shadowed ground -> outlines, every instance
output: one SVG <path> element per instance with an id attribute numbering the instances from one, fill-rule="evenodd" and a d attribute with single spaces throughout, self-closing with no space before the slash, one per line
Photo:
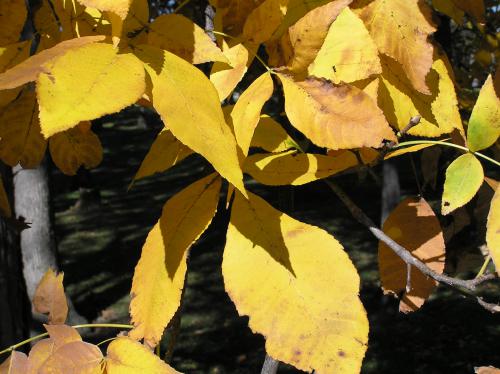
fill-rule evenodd
<path id="1" fill-rule="evenodd" d="M 57 229 L 62 267 L 65 272 L 65 284 L 79 311 L 91 320 L 99 322 L 128 323 L 128 305 L 132 274 L 148 231 L 159 217 L 163 203 L 182 188 L 210 172 L 210 166 L 200 158 L 191 157 L 168 172 L 139 182 L 127 192 L 130 183 L 159 128 L 145 125 L 144 116 L 148 123 L 154 123 L 148 114 L 133 108 L 117 116 L 105 119 L 95 126 L 105 149 L 104 163 L 92 173 L 92 182 L 101 189 L 101 206 L 85 211 L 71 209 L 78 199 L 75 181 L 54 171 L 53 179 Z M 363 280 L 361 296 L 370 320 L 370 342 L 363 369 L 363 373 L 473 373 L 473 366 L 490 365 L 500 366 L 498 346 L 500 335 L 500 317 L 491 315 L 473 302 L 441 287 L 418 313 L 399 315 L 397 300 L 383 295 L 379 287 L 376 259 L 377 243 L 364 228 L 356 223 L 335 197 L 319 182 L 295 189 L 293 217 L 326 229 L 337 237 L 344 246 L 358 269 Z M 228 215 L 221 205 L 213 224 L 192 249 L 179 339 L 174 353 L 173 364 L 176 369 L 188 373 L 259 373 L 264 358 L 263 337 L 251 333 L 247 326 L 247 319 L 238 317 L 237 312 L 224 291 L 220 268 Z M 377 221 L 379 216 L 379 188 L 358 186 L 356 178 L 343 181 L 352 197 Z M 253 185 L 251 189 L 278 207 L 278 188 L 267 189 Z M 107 330 L 93 332 L 92 340 L 101 341 L 115 333 Z M 282 367 L 279 372 L 296 373 L 294 369 Z M 374 185 L 368 179 L 366 185 Z"/>

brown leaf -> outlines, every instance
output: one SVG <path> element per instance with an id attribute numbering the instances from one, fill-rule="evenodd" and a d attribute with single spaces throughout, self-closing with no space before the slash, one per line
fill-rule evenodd
<path id="1" fill-rule="evenodd" d="M 12 351 L 11 355 L 0 365 L 0 374 L 26 374 L 28 367 L 28 359 L 26 355 L 22 352 Z"/>
<path id="2" fill-rule="evenodd" d="M 35 310 L 40 313 L 48 314 L 49 322 L 51 324 L 63 324 L 66 320 L 68 309 L 66 297 L 64 292 L 63 283 L 64 274 L 62 273 L 57 274 L 51 269 L 49 269 L 42 278 L 34 294 L 33 303 Z"/>

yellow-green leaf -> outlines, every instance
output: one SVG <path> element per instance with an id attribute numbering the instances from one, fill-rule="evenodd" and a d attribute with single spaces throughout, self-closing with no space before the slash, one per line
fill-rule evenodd
<path id="1" fill-rule="evenodd" d="M 236 140 L 244 156 L 247 156 L 255 129 L 260 119 L 261 111 L 264 105 L 270 98 L 273 92 L 274 86 L 270 73 L 264 73 L 251 84 L 241 95 L 235 105 L 231 113 L 231 117 Z"/>
<path id="2" fill-rule="evenodd" d="M 293 148 L 299 149 L 299 147 L 278 122 L 277 122 L 271 117 L 267 115 L 262 115 L 254 133 L 251 144 L 251 147 L 257 147 L 269 152 L 281 152 Z"/>
<path id="3" fill-rule="evenodd" d="M 73 39 L 62 42 L 51 48 L 43 51 L 14 66 L 0 75 L 0 90 L 15 88 L 29 82 L 34 81 L 38 78 L 39 74 L 45 71 L 45 65 L 52 60 L 66 53 L 70 50 L 78 48 L 86 45 L 104 40 L 105 36 L 89 36 L 80 38 Z"/>
<path id="4" fill-rule="evenodd" d="M 500 271 L 500 193 L 500 189 L 497 188 L 491 202 L 490 210 L 488 216 L 487 227 L 486 240 L 490 254 L 496 267 L 497 271 Z"/>
<path id="5" fill-rule="evenodd" d="M 314 76 L 328 79 L 335 83 L 345 82 L 347 83 L 365 79 L 375 74 L 380 74 L 382 71 L 377 48 L 364 24 L 354 12 L 348 8 L 345 8 L 336 19 L 331 26 L 323 44 L 316 56 L 314 61 L 308 68 L 309 74 Z"/>
<path id="6" fill-rule="evenodd" d="M 423 262 L 431 269 L 441 275 L 445 264 L 445 244 L 442 230 L 439 221 L 429 205 L 424 199 L 409 197 L 401 202 L 391 213 L 383 225 L 383 231 L 390 237 L 409 251 L 416 258 Z M 437 285 L 436 281 L 412 266 L 410 273 L 410 290 L 406 290 L 407 284 L 407 264 L 389 248 L 384 242 L 380 241 L 378 254 L 380 277 L 384 292 L 398 295 L 404 292 L 399 305 L 399 311 L 406 313 L 414 311 L 421 307 Z"/>
<path id="7" fill-rule="evenodd" d="M 68 307 L 64 290 L 63 283 L 64 274 L 62 273 L 56 274 L 53 270 L 49 268 L 40 281 L 35 291 L 33 299 L 33 305 L 36 311 L 40 313 L 48 314 L 49 322 L 51 324 L 63 324 L 66 320 L 68 312 Z"/>
<path id="8" fill-rule="evenodd" d="M 248 315 L 250 328 L 266 337 L 266 352 L 273 358 L 309 372 L 314 369 L 319 373 L 359 373 L 368 337 L 368 322 L 365 311 L 359 297 L 359 277 L 350 259 L 338 241 L 322 229 L 300 222 L 275 209 L 259 197 L 249 193 L 248 201 L 237 192 L 233 205 L 222 265 L 225 287 L 240 315 Z"/>
<path id="9" fill-rule="evenodd" d="M 429 8 L 424 2 L 417 0 L 375 0 L 361 10 L 360 15 L 368 29 L 380 52 L 390 56 L 401 64 L 408 78 L 416 90 L 424 94 L 431 94 L 425 79 L 431 68 L 433 59 L 433 45 L 426 39 L 436 30 L 431 20 L 431 12 Z"/>
<path id="10" fill-rule="evenodd" d="M 106 365 L 106 374 L 141 374 L 145 373 L 164 374 L 181 374 L 173 369 L 147 348 L 143 345 L 127 337 L 119 337 L 110 343 L 107 350 Z"/>
<path id="11" fill-rule="evenodd" d="M 387 154 L 384 158 L 385 160 L 403 155 L 409 153 L 417 152 L 426 148 L 428 148 L 436 145 L 434 144 L 416 144 L 418 145 L 414 145 L 402 148 L 399 148 Z"/>
<path id="12" fill-rule="evenodd" d="M 467 135 L 467 143 L 470 150 L 475 152 L 489 147 L 497 140 L 500 134 L 500 69 L 497 73 L 498 88 L 495 87 L 492 76 L 488 77 L 481 90 L 478 98 L 471 115 L 468 126 Z"/>
<path id="13" fill-rule="evenodd" d="M 71 50 L 45 65 L 45 71 L 39 75 L 37 82 L 37 91 L 40 108 L 40 119 L 42 132 L 46 138 L 59 132 L 72 128 L 80 122 L 95 119 L 107 114 L 113 113 L 135 103 L 145 92 L 145 74 L 143 65 L 139 59 L 130 53 L 119 54 L 117 49 L 110 44 L 96 43 Z"/>
<path id="14" fill-rule="evenodd" d="M 23 352 L 13 351 L 10 355 L 0 366 L 0 374 L 25 374 L 29 367 L 28 357 Z"/>
<path id="15" fill-rule="evenodd" d="M 361 90 L 348 84 L 340 85 L 335 85 L 327 81 L 311 78 L 301 82 L 296 82 L 291 78 L 282 74 L 278 74 L 283 84 L 285 97 L 285 110 L 292 125 L 306 135 L 312 142 L 321 147 L 326 147 L 332 149 L 343 149 L 367 147 L 380 147 L 384 139 L 395 140 L 395 136 L 381 111 L 370 97 Z"/>
<path id="16" fill-rule="evenodd" d="M 156 346 L 160 340 L 165 328 L 179 307 L 187 268 L 186 260 L 189 249 L 193 242 L 197 240 L 209 225 L 216 212 L 221 184 L 221 180 L 216 174 L 212 174 L 192 184 L 174 196 L 164 205 L 160 219 L 150 232 L 143 247 L 141 257 L 135 270 L 131 292 L 132 296 L 130 311 L 134 328 L 128 335 L 136 340 L 143 339 L 151 347 Z"/>
<path id="17" fill-rule="evenodd" d="M 0 215 L 6 218 L 10 218 L 12 216 L 12 212 L 9 201 L 3 182 L 1 175 L 0 178 Z"/>
<path id="18" fill-rule="evenodd" d="M 159 134 L 150 148 L 134 178 L 134 181 L 168 170 L 171 167 L 182 161 L 183 159 L 192 154 L 192 151 L 175 138 L 169 130 L 163 129 Z"/>
<path id="19" fill-rule="evenodd" d="M 36 100 L 35 92 L 26 88 L 17 99 L 6 106 L 0 116 L 0 157 L 4 162 L 12 167 L 20 163 L 23 168 L 34 168 L 38 166 L 43 158 L 47 147 L 47 142 L 41 133 L 40 125 L 38 115 L 38 104 Z"/>
<path id="20" fill-rule="evenodd" d="M 466 204 L 473 198 L 483 183 L 484 176 L 484 172 L 481 164 L 475 156 L 470 153 L 466 153 L 453 161 L 448 167 L 446 171 L 446 176 L 442 200 L 441 211 L 444 216 Z"/>
<path id="21" fill-rule="evenodd" d="M 2 26 L 0 29 L 0 46 L 5 46 L 5 45 L 17 42 L 21 37 L 21 33 L 26 22 L 27 14 L 26 4 L 24 0 L 2 0 L 0 3 L 0 23 Z"/>
<path id="22" fill-rule="evenodd" d="M 211 61 L 220 61 L 225 63 L 229 63 L 227 58 L 204 30 L 189 19 L 181 15 L 175 14 L 169 14 L 167 15 L 162 15 L 155 19 L 148 27 L 149 32 L 148 40 L 148 44 L 168 51 L 194 64 L 199 64 Z"/>
<path id="23" fill-rule="evenodd" d="M 220 105 L 218 93 L 213 85 L 200 70 L 179 57 L 169 52 L 146 46 L 142 46 L 140 55 L 145 61 L 153 84 L 152 97 L 153 104 L 172 134 L 184 144 L 207 159 L 221 175 L 241 191 L 245 191 L 243 183 L 243 176 L 240 164 L 240 157 L 235 138 L 230 127 L 226 122 Z"/>
<path id="24" fill-rule="evenodd" d="M 77 126 L 64 132 L 57 134 L 50 138 L 49 143 L 49 147 L 50 153 L 55 164 L 64 174 L 71 175 L 75 175 L 81 165 L 88 169 L 95 168 L 101 163 L 103 156 L 103 150 L 99 138 L 93 133 L 89 122 L 83 122 Z"/>
<path id="25" fill-rule="evenodd" d="M 77 0 L 82 4 L 88 7 L 96 8 L 101 11 L 109 11 L 114 13 L 118 15 L 123 19 L 125 19 L 128 13 L 130 5 L 133 0 Z"/>
<path id="26" fill-rule="evenodd" d="M 344 152 L 337 157 L 314 154 L 297 153 L 294 151 L 277 154 L 257 154 L 247 157 L 245 164 L 244 171 L 249 174 L 260 183 L 268 185 L 302 185 L 320 179 L 328 177 L 358 164 L 356 156 L 351 152 Z"/>

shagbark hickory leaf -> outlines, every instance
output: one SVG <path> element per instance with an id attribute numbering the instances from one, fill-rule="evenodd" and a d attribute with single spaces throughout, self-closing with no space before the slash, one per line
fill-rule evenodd
<path id="1" fill-rule="evenodd" d="M 347 83 L 365 79 L 375 74 L 380 74 L 382 71 L 378 54 L 378 50 L 363 22 L 360 19 L 350 8 L 344 8 L 330 27 L 328 33 L 322 46 L 315 58 L 313 63 L 308 67 L 309 74 L 314 76 L 328 79 L 335 83 L 345 82 Z"/>
<path id="2" fill-rule="evenodd" d="M 101 11 L 109 11 L 114 13 L 118 15 L 123 19 L 125 19 L 128 13 L 130 5 L 133 0 L 77 0 L 82 4 L 88 7 L 95 8 Z"/>
<path id="3" fill-rule="evenodd" d="M 463 19 L 465 12 L 471 16 L 477 21 L 481 23 L 485 21 L 485 11 L 484 0 L 432 0 L 432 4 L 434 8 L 440 12 L 445 14 L 451 17 L 459 25 L 463 23 Z"/>
<path id="4" fill-rule="evenodd" d="M 492 76 L 489 75 L 481 90 L 478 98 L 471 115 L 468 126 L 467 135 L 467 142 L 469 149 L 473 152 L 487 148 L 496 142 L 500 134 L 500 69 L 496 75 L 496 80 L 498 85 L 498 89 L 495 88 Z"/>
<path id="5" fill-rule="evenodd" d="M 149 12 L 149 5 L 148 0 L 132 0 L 126 17 L 124 20 L 114 13 L 107 13 L 112 30 L 112 36 L 127 40 L 128 38 L 128 42 L 135 44 L 142 44 L 147 42 L 146 26 L 148 25 L 150 17 Z M 133 36 L 133 39 L 128 37 Z"/>
<path id="6" fill-rule="evenodd" d="M 101 374 L 102 372 L 103 355 L 99 348 L 95 345 L 81 341 L 75 341 L 63 345 L 54 350 L 38 370 L 38 374 L 65 374 L 69 373 L 80 374 Z"/>
<path id="7" fill-rule="evenodd" d="M 24 0 L 4 0 L 0 2 L 0 23 L 2 26 L 0 29 L 0 45 L 4 46 L 18 41 L 26 21 L 27 15 L 27 8 Z"/>
<path id="8" fill-rule="evenodd" d="M 431 94 L 425 79 L 431 68 L 433 59 L 433 48 L 431 43 L 426 39 L 436 30 L 431 20 L 431 12 L 427 5 L 421 0 L 375 0 L 362 9 L 359 14 L 363 20 L 380 52 L 386 54 L 400 63 L 413 86 L 416 90 L 424 94 Z"/>
<path id="9" fill-rule="evenodd" d="M 268 115 L 262 115 L 256 128 L 251 143 L 251 147 L 257 147 L 269 152 L 282 152 L 293 148 L 298 149 L 300 148 L 294 140 L 288 134 L 278 122 Z"/>
<path id="10" fill-rule="evenodd" d="M 134 328 L 128 335 L 136 340 L 143 339 L 151 347 L 156 346 L 160 340 L 165 328 L 178 309 L 183 291 L 187 266 L 186 261 L 188 250 L 193 242 L 197 240 L 209 225 L 216 212 L 221 184 L 220 178 L 214 173 L 192 184 L 167 201 L 163 209 L 160 219 L 150 232 L 143 247 L 142 254 L 135 270 L 131 291 L 132 297 L 130 305 L 130 311 Z"/>
<path id="11" fill-rule="evenodd" d="M 343 152 L 337 157 L 333 157 L 316 154 L 297 153 L 293 150 L 278 154 L 255 154 L 247 158 L 245 164 L 244 171 L 249 174 L 260 183 L 268 185 L 302 185 L 316 180 L 325 178 L 347 169 L 347 168 L 358 165 L 358 161 L 355 155 L 351 152 Z"/>
<path id="12" fill-rule="evenodd" d="M 55 348 L 55 341 L 51 338 L 47 338 L 38 341 L 30 350 L 29 355 L 29 368 L 26 374 L 38 374 L 38 371 L 48 358 L 53 352 Z"/>
<path id="13" fill-rule="evenodd" d="M 76 329 L 70 326 L 60 324 L 62 325 L 44 325 L 44 326 L 48 333 L 53 343 L 55 348 L 58 348 L 68 343 L 82 341 L 82 339 L 80 335 Z"/>
<path id="14" fill-rule="evenodd" d="M 29 57 L 31 42 L 27 41 L 13 44 L 4 47 L 0 47 L 0 72 L 3 72 L 15 66 L 23 61 Z M 15 99 L 18 95 L 21 89 L 20 87 L 16 88 L 5 90 L 0 91 L 0 109 Z"/>
<path id="15" fill-rule="evenodd" d="M 435 144 L 419 144 L 411 146 L 397 149 L 387 154 L 384 158 L 386 160 L 391 158 L 398 157 L 405 154 L 417 152 L 424 149 L 435 146 Z"/>
<path id="16" fill-rule="evenodd" d="M 288 76 L 279 73 L 280 79 L 283 84 L 285 99 L 285 111 L 293 126 L 299 130 L 318 146 L 333 149 L 343 149 L 367 147 L 380 147 L 384 139 L 395 140 L 395 136 L 381 111 L 376 104 L 366 93 L 352 85 L 336 85 L 324 80 L 309 78 L 305 81 L 297 82 Z"/>
<path id="17" fill-rule="evenodd" d="M 38 104 L 36 100 L 35 92 L 28 89 L 25 89 L 18 98 L 9 104 L 0 115 L 0 158 L 4 162 L 12 167 L 20 163 L 23 168 L 34 168 L 38 166 L 43 158 L 47 147 L 47 142 L 41 133 L 40 125 L 38 115 Z"/>
<path id="18" fill-rule="evenodd" d="M 259 122 L 262 109 L 264 105 L 271 97 L 274 89 L 274 84 L 270 72 L 263 74 L 258 78 L 241 94 L 230 115 L 237 143 L 245 157 L 249 154 L 248 153 L 253 135 L 256 127 Z"/>
<path id="19" fill-rule="evenodd" d="M 447 168 L 441 207 L 441 211 L 443 215 L 447 215 L 456 209 L 468 203 L 475 195 L 483 183 L 484 177 L 484 173 L 482 165 L 474 155 L 470 153 L 466 153 L 453 161 Z"/>
<path id="20" fill-rule="evenodd" d="M 445 261 L 445 244 L 443 234 L 438 220 L 428 203 L 423 199 L 411 197 L 402 201 L 391 213 L 383 225 L 383 231 L 396 242 L 410 251 L 414 257 L 422 261 L 430 268 L 439 274 L 443 273 Z M 378 256 L 380 276 L 383 289 L 385 293 L 399 294 L 403 292 L 399 307 L 400 311 L 406 313 L 414 311 L 420 308 L 438 283 L 412 266 L 410 274 L 410 291 L 405 290 L 407 286 L 407 264 L 389 248 L 384 242 L 380 241 Z"/>
<path id="21" fill-rule="evenodd" d="M 245 0 L 210 0 L 210 3 L 217 8 L 217 13 L 222 14 L 223 31 L 234 36 L 238 36 L 242 33 L 245 22 L 252 11 L 265 1 L 263 0 L 255 0 L 251 1 Z"/>
<path id="22" fill-rule="evenodd" d="M 79 48 L 88 44 L 95 43 L 104 40 L 104 36 L 101 35 L 97 36 L 90 36 L 64 41 L 49 49 L 42 51 L 19 64 L 0 74 L 0 90 L 16 88 L 26 83 L 36 80 L 41 72 L 46 71 L 45 65 L 59 56 L 63 55 L 70 50 Z"/>
<path id="23" fill-rule="evenodd" d="M 434 137 L 450 133 L 456 128 L 462 135 L 464 132 L 458 108 L 458 103 L 452 78 L 452 70 L 445 56 L 436 52 L 432 69 L 426 78 L 431 95 L 425 95 L 414 90 L 410 82 L 406 79 L 403 71 L 398 63 L 388 57 L 382 56 L 381 59 L 383 70 L 378 93 L 378 103 L 390 123 L 396 125 L 400 131 L 407 126 L 410 119 L 417 115 L 422 116 L 418 125 L 409 130 L 409 134 L 417 136 Z"/>
<path id="24" fill-rule="evenodd" d="M 266 0 L 253 10 L 248 16 L 245 22 L 243 30 L 243 37 L 247 40 L 253 43 L 259 44 L 268 40 L 279 26 L 284 18 L 289 0 Z"/>
<path id="25" fill-rule="evenodd" d="M 13 351 L 10 355 L 0 366 L 0 374 L 23 374 L 27 373 L 29 367 L 28 358 L 23 352 Z"/>
<path id="26" fill-rule="evenodd" d="M 245 191 L 243 183 L 243 176 L 240 164 L 240 152 L 230 126 L 226 122 L 220 105 L 218 93 L 213 85 L 199 69 L 172 53 L 148 46 L 142 46 L 139 54 L 146 64 L 153 85 L 152 94 L 153 105 L 173 135 L 192 150 L 200 154 L 208 160 L 220 174 L 241 191 Z"/>
<path id="27" fill-rule="evenodd" d="M 1 175 L 0 178 L 0 215 L 6 218 L 10 218 L 12 216 L 12 212 L 9 201 L 3 182 Z"/>
<path id="28" fill-rule="evenodd" d="M 189 148 L 185 146 L 173 136 L 169 130 L 163 129 L 158 135 L 141 164 L 139 169 L 134 177 L 134 181 L 165 171 L 180 162 L 185 158 L 193 153 Z"/>
<path id="29" fill-rule="evenodd" d="M 366 346 L 368 335 L 368 323 L 365 311 L 358 297 L 359 277 L 351 261 L 338 242 L 322 229 L 299 222 L 272 207 L 258 196 L 250 194 L 248 200 L 237 192 L 233 204 L 222 265 L 225 287 L 240 315 L 248 315 L 250 328 L 257 333 L 263 334 L 266 339 L 266 352 L 272 357 L 306 371 L 315 370 L 320 373 L 359 373 Z"/>
<path id="30" fill-rule="evenodd" d="M 46 138 L 59 132 L 70 129 L 80 122 L 95 119 L 107 114 L 113 113 L 135 103 L 145 92 L 145 74 L 143 65 L 139 59 L 130 53 L 119 54 L 117 49 L 110 44 L 97 43 L 71 50 L 45 65 L 46 72 L 40 74 L 37 81 L 37 91 L 40 108 L 40 119 L 42 132 Z"/>
<path id="31" fill-rule="evenodd" d="M 247 71 L 249 65 L 253 59 L 249 55 L 250 51 L 248 50 L 246 45 L 240 43 L 231 47 L 225 42 L 223 42 L 223 51 L 229 62 L 230 66 L 224 63 L 219 62 L 215 62 L 212 67 L 210 75 L 210 80 L 213 84 L 218 92 L 220 101 L 222 101 L 229 97 Z"/>
<path id="32" fill-rule="evenodd" d="M 127 337 L 119 337 L 110 343 L 107 350 L 106 365 L 106 374 L 137 374 L 144 373 L 167 374 L 180 374 L 168 365 L 147 348 L 143 345 Z"/>
<path id="33" fill-rule="evenodd" d="M 96 167 L 101 163 L 103 156 L 103 150 L 99 138 L 93 133 L 89 122 L 84 122 L 71 129 L 55 135 L 50 138 L 49 143 L 49 147 L 50 153 L 55 164 L 64 174 L 71 175 L 75 175 L 79 168 L 83 166 L 88 169 Z"/>
<path id="34" fill-rule="evenodd" d="M 219 61 L 225 63 L 229 63 L 228 59 L 204 30 L 189 19 L 181 15 L 176 14 L 160 15 L 148 27 L 149 32 L 148 37 L 148 44 L 168 51 L 194 64 L 199 64 L 212 61 Z"/>
<path id="35" fill-rule="evenodd" d="M 52 269 L 48 269 L 40 281 L 36 289 L 33 300 L 33 304 L 36 311 L 40 313 L 48 314 L 49 324 L 63 324 L 66 320 L 68 313 L 68 307 L 63 285 L 64 274 L 62 273 L 56 274 Z"/>
<path id="36" fill-rule="evenodd" d="M 492 200 L 488 216 L 487 227 L 486 240 L 490 254 L 497 270 L 497 272 L 500 271 L 500 193 L 500 189 L 497 187 L 494 195 Z"/>

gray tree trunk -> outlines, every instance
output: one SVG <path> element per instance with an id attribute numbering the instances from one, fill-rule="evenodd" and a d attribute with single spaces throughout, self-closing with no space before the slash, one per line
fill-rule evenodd
<path id="1" fill-rule="evenodd" d="M 401 195 L 399 178 L 396 166 L 390 161 L 385 161 L 383 164 L 383 182 L 382 187 L 381 206 L 382 204 L 381 213 L 381 224 L 383 224 L 393 209 L 397 206 L 400 201 L 400 197 Z"/>

